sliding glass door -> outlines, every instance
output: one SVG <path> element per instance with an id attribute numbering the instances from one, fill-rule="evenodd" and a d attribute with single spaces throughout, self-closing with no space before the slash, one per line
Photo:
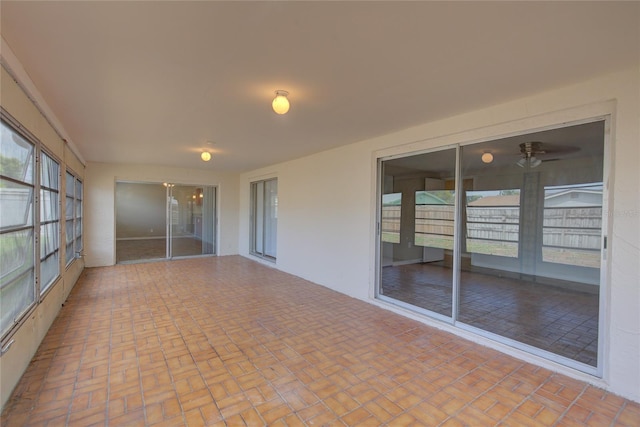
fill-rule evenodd
<path id="1" fill-rule="evenodd" d="M 117 182 L 116 187 L 116 263 L 216 254 L 216 188 L 211 186 L 200 186 L 165 183 L 143 183 Z"/>
<path id="2" fill-rule="evenodd" d="M 170 246 L 169 257 L 179 257 L 210 254 L 215 254 L 214 226 L 215 222 L 215 187 L 204 187 L 180 185 L 171 186 L 168 205 L 169 223 L 168 231 Z"/>
<path id="3" fill-rule="evenodd" d="M 380 278 L 380 295 L 450 318 L 452 317 L 453 265 L 455 194 L 456 148 L 452 148 L 384 162 L 383 167 L 384 180 L 382 202 L 382 228 L 381 243 L 384 260 Z"/>
<path id="4" fill-rule="evenodd" d="M 453 148 L 381 160 L 380 199 L 380 271 L 376 297 L 451 323 L 459 327 L 593 374 L 602 374 L 598 356 L 601 331 L 602 266 L 606 216 L 602 215 L 606 199 L 604 161 L 606 120 L 585 123 Z"/>
<path id="5" fill-rule="evenodd" d="M 277 235 L 277 179 L 270 179 L 251 183 L 251 221 L 250 250 L 252 254 L 269 260 L 275 261 L 277 253 L 276 239 Z"/>

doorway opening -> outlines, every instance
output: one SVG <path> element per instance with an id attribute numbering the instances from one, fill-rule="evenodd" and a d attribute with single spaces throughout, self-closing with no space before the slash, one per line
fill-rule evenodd
<path id="1" fill-rule="evenodd" d="M 126 263 L 197 256 L 216 255 L 216 186 L 185 185 L 168 183 L 117 182 L 115 194 L 116 216 L 116 263 Z"/>

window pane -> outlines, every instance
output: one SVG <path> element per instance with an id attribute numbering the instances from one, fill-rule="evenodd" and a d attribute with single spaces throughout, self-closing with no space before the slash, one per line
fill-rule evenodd
<path id="1" fill-rule="evenodd" d="M 72 220 L 68 220 L 65 222 L 66 236 L 65 243 L 68 244 L 73 242 L 74 238 L 74 221 Z"/>
<path id="2" fill-rule="evenodd" d="M 75 179 L 73 175 L 68 172 L 66 174 L 66 192 L 67 196 L 74 197 L 75 183 Z"/>
<path id="3" fill-rule="evenodd" d="M 496 191 L 466 191 L 467 233 L 466 246 L 468 253 L 473 253 L 518 258 L 519 225 L 520 219 L 520 189 L 507 189 Z"/>
<path id="4" fill-rule="evenodd" d="M 59 275 L 59 251 L 56 252 L 47 257 L 45 260 L 41 261 L 40 271 L 41 277 L 41 293 L 47 290 Z"/>
<path id="5" fill-rule="evenodd" d="M 600 253 L 602 221 L 602 197 L 603 187 L 601 182 L 595 184 L 560 186 L 549 186 L 545 187 L 542 258 L 544 262 L 595 268 L 600 268 Z"/>
<path id="6" fill-rule="evenodd" d="M 46 154 L 47 153 L 42 153 L 41 158 L 41 186 L 53 189 L 58 189 L 59 166 L 57 162 Z"/>
<path id="7" fill-rule="evenodd" d="M 83 196 L 83 186 L 82 182 L 76 179 L 75 184 L 75 198 L 79 200 L 82 200 Z"/>
<path id="8" fill-rule="evenodd" d="M 5 228 L 9 227 L 13 228 L 33 225 L 33 189 L 31 186 L 20 184 L 2 179 L 0 179 L 0 201 L 2 208 L 2 212 L 0 215 L 0 227 Z"/>
<path id="9" fill-rule="evenodd" d="M 381 229 L 382 234 L 381 238 L 383 242 L 394 243 L 400 243 L 400 221 L 401 215 L 402 193 L 391 193 L 382 195 Z"/>
<path id="10" fill-rule="evenodd" d="M 41 211 L 40 221 L 45 222 L 59 219 L 58 206 L 58 193 L 53 192 L 45 190 L 41 190 L 40 213 Z"/>
<path id="11" fill-rule="evenodd" d="M 73 239 L 71 242 L 66 244 L 65 249 L 65 262 L 67 266 L 75 257 L 75 254 L 73 246 Z"/>
<path id="12" fill-rule="evenodd" d="M 76 221 L 75 226 L 75 237 L 76 243 L 75 250 L 79 252 L 82 248 L 82 238 L 81 240 L 82 234 L 82 224 L 80 221 Z"/>
<path id="13" fill-rule="evenodd" d="M 455 194 L 453 190 L 438 190 L 434 191 L 417 191 L 415 195 L 415 216 L 416 222 L 415 245 L 422 246 L 453 250 Z"/>
<path id="14" fill-rule="evenodd" d="M 73 197 L 71 197 L 67 196 L 65 200 L 65 218 L 68 219 L 72 219 L 74 216 L 74 201 Z"/>
<path id="15" fill-rule="evenodd" d="M 4 333 L 14 322 L 35 300 L 34 253 L 33 241 L 34 242 L 32 229 L 28 229 L 0 235 L 0 307 L 1 311 L 0 332 Z"/>
<path id="16" fill-rule="evenodd" d="M 35 302 L 34 270 L 33 267 L 24 271 L 22 275 L 16 277 L 12 280 L 7 282 L 3 281 L 0 290 L 0 330 L 3 334 L 14 324 L 18 317 L 22 314 Z"/>
<path id="17" fill-rule="evenodd" d="M 34 146 L 14 131 L 2 121 L 0 127 L 1 132 L 0 145 L 0 175 L 8 177 L 30 184 L 34 184 L 33 161 L 33 154 Z"/>
<path id="18" fill-rule="evenodd" d="M 59 249 L 58 234 L 58 222 L 53 222 L 45 225 L 41 225 L 40 245 L 41 251 L 40 255 L 42 259 L 55 251 Z"/>
<path id="19" fill-rule="evenodd" d="M 4 286 L 9 283 L 17 276 L 34 267 L 34 260 L 33 233 L 32 229 L 25 229 L 0 235 L 0 269 L 1 273 L 0 280 L 0 286 Z"/>

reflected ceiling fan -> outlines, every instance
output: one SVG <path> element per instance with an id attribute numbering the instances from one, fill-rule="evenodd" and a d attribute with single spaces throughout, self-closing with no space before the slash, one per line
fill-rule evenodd
<path id="1" fill-rule="evenodd" d="M 542 148 L 542 143 L 538 141 L 533 141 L 529 142 L 524 142 L 519 145 L 520 149 L 521 157 L 516 163 L 517 166 L 524 168 L 534 168 L 538 166 L 542 163 L 542 160 L 536 157 L 538 154 L 547 154 Z"/>
<path id="2" fill-rule="evenodd" d="M 577 147 L 552 145 L 546 144 L 543 147 L 543 143 L 539 141 L 531 141 L 519 144 L 521 158 L 516 163 L 519 167 L 526 168 L 534 168 L 539 166 L 543 161 L 546 162 L 560 160 L 560 158 L 547 159 L 549 158 L 542 159 L 538 157 L 541 155 L 550 154 L 557 154 L 555 155 L 572 153 L 581 150 Z"/>

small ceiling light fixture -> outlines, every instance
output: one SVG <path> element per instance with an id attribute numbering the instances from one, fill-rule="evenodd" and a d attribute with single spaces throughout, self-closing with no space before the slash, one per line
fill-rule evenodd
<path id="1" fill-rule="evenodd" d="M 275 113 L 281 115 L 285 114 L 289 111 L 290 105 L 289 101 L 287 97 L 290 94 L 286 91 L 280 90 L 275 91 L 276 95 L 272 102 L 272 107 Z"/>
<path id="2" fill-rule="evenodd" d="M 206 162 L 210 161 L 212 156 L 211 157 L 211 153 L 205 151 L 201 153 L 201 156 L 200 156 L 203 161 Z"/>
<path id="3" fill-rule="evenodd" d="M 493 154 L 489 152 L 484 152 L 481 157 L 482 162 L 487 163 L 487 164 L 492 162 L 494 158 Z"/>

